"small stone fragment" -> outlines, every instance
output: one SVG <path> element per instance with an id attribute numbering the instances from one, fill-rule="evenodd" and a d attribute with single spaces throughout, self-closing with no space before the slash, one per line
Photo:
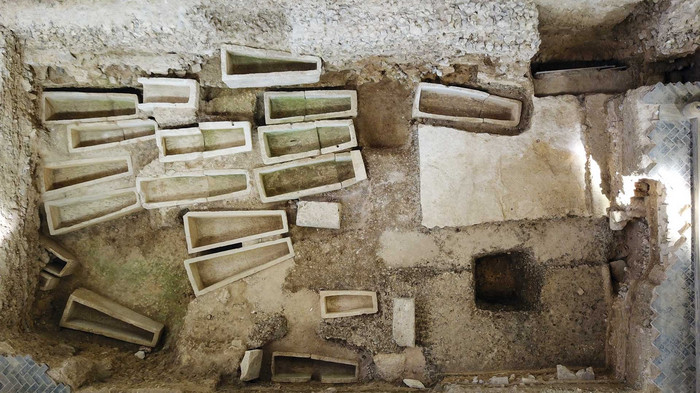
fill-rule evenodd
<path id="1" fill-rule="evenodd" d="M 537 379 L 532 375 L 530 374 L 526 376 L 521 378 L 521 382 L 525 384 L 529 383 L 533 383 L 537 382 Z"/>
<path id="2" fill-rule="evenodd" d="M 499 376 L 501 377 L 493 376 L 488 380 L 488 384 L 493 385 L 505 385 L 509 384 L 509 378 L 505 376 Z"/>
<path id="3" fill-rule="evenodd" d="M 241 372 L 240 381 L 249 381 L 257 379 L 259 375 L 261 367 L 263 355 L 263 351 L 259 349 L 254 350 L 247 350 L 240 364 Z"/>
<path id="4" fill-rule="evenodd" d="M 403 383 L 407 386 L 411 388 L 418 389 L 425 389 L 424 385 L 421 381 L 413 379 L 403 379 Z"/>
<path id="5" fill-rule="evenodd" d="M 576 376 L 578 379 L 585 380 L 593 380 L 595 379 L 595 375 L 592 367 L 587 367 L 589 368 L 579 370 L 576 372 Z"/>
<path id="6" fill-rule="evenodd" d="M 297 204 L 297 213 L 296 226 L 335 229 L 340 229 L 340 203 L 324 202 L 300 201 Z"/>
<path id="7" fill-rule="evenodd" d="M 135 354 L 136 357 L 143 360 L 146 356 L 146 353 L 144 351 L 140 350 L 141 351 L 137 351 Z"/>
<path id="8" fill-rule="evenodd" d="M 577 379 L 577 376 L 566 367 L 562 365 L 558 365 L 556 366 L 557 370 L 557 379 L 560 380 L 573 380 Z"/>
<path id="9" fill-rule="evenodd" d="M 585 291 L 581 288 L 578 288 L 577 293 L 580 296 L 584 295 Z"/>

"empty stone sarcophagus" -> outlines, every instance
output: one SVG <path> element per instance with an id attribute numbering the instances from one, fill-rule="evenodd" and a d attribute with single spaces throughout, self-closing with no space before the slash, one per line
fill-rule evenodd
<path id="1" fill-rule="evenodd" d="M 53 240 L 41 234 L 39 236 L 39 244 L 54 256 L 44 268 L 45 271 L 57 277 L 62 277 L 71 275 L 80 265 L 76 257 L 69 251 Z"/>
<path id="2" fill-rule="evenodd" d="M 335 358 L 305 353 L 283 352 L 274 352 L 272 356 L 272 361 L 271 368 L 273 382 L 302 383 L 317 380 L 323 383 L 351 383 L 357 381 L 359 373 L 358 361 Z"/>
<path id="3" fill-rule="evenodd" d="M 311 121 L 326 119 L 348 118 L 357 116 L 357 93 L 353 90 L 310 90 L 306 91 L 282 92 L 264 92 L 265 123 L 269 125 L 291 122 Z"/>
<path id="4" fill-rule="evenodd" d="M 332 120 L 303 123 L 293 123 L 281 125 L 265 126 L 258 127 L 258 134 L 263 162 L 268 165 L 283 162 L 346 150 L 358 146 L 353 121 L 349 120 Z"/>
<path id="5" fill-rule="evenodd" d="M 192 287 L 196 296 L 202 295 L 276 265 L 294 257 L 294 252 L 290 238 L 283 238 L 275 240 L 256 244 L 228 251 L 220 252 L 185 260 L 184 264 Z"/>
<path id="6" fill-rule="evenodd" d="M 134 188 L 126 188 L 85 196 L 47 201 L 44 204 L 50 235 L 58 235 L 74 231 L 92 225 L 122 217 L 141 209 L 137 193 Z"/>
<path id="7" fill-rule="evenodd" d="M 154 139 L 159 125 L 154 121 L 149 119 L 134 119 L 128 120 L 105 122 L 70 124 L 67 127 L 67 136 L 69 152 L 74 153 L 112 147 L 142 141 Z"/>
<path id="8" fill-rule="evenodd" d="M 340 189 L 354 184 L 367 178 L 363 161 L 359 150 L 345 153 L 328 154 L 317 157 L 302 159 L 290 162 L 254 169 L 255 177 L 261 200 L 266 203 L 284 200 L 296 199 L 301 197 Z"/>
<path id="9" fill-rule="evenodd" d="M 87 289 L 79 288 L 70 295 L 60 322 L 61 327 L 97 334 L 123 341 L 146 346 L 154 347 L 159 341 L 164 325 Z"/>
<path id="10" fill-rule="evenodd" d="M 285 210 L 257 210 L 255 211 L 208 211 L 188 212 L 184 217 L 184 223 L 188 252 L 193 253 L 230 245 L 282 234 L 288 232 L 288 224 Z"/>
<path id="11" fill-rule="evenodd" d="M 159 161 L 166 162 L 183 161 L 235 154 L 252 150 L 251 125 L 248 121 L 234 122 L 221 121 L 223 122 L 207 122 L 201 123 L 196 127 L 176 129 L 157 130 L 156 139 L 159 152 Z"/>
<path id="12" fill-rule="evenodd" d="M 130 176 L 134 173 L 130 156 L 118 156 L 111 158 L 96 158 L 66 161 L 51 163 L 44 163 L 42 170 L 42 190 L 45 196 L 50 196 L 58 193 L 76 188 L 104 182 Z"/>
<path id="13" fill-rule="evenodd" d="M 413 118 L 422 118 L 467 123 L 486 123 L 506 127 L 516 127 L 520 121 L 522 103 L 518 100 L 497 96 L 482 91 L 459 87 L 428 83 L 420 83 L 417 89 L 413 106 Z"/>
<path id="14" fill-rule="evenodd" d="M 378 310 L 378 305 L 376 292 L 372 291 L 342 290 L 335 291 L 319 291 L 320 296 L 321 318 L 334 318 L 354 316 L 369 314 L 375 314 Z"/>
<path id="15" fill-rule="evenodd" d="M 196 80 L 190 79 L 166 78 L 138 78 L 138 82 L 143 85 L 143 103 L 139 104 L 138 109 L 149 112 L 156 108 L 162 108 L 192 110 L 197 110 L 199 105 L 199 84 Z"/>
<path id="16" fill-rule="evenodd" d="M 48 91 L 43 93 L 41 102 L 42 110 L 42 119 L 45 123 L 52 124 L 70 123 L 82 121 L 115 120 L 133 118 L 137 117 L 138 98 L 135 94 L 117 93 L 95 93 L 60 91 Z"/>
<path id="17" fill-rule="evenodd" d="M 236 45 L 229 45 L 221 48 L 221 68 L 222 80 L 229 88 L 263 87 L 314 83 L 319 81 L 322 70 L 322 65 L 320 57 L 305 55 L 295 55 L 287 52 L 272 50 L 259 49 Z"/>
<path id="18" fill-rule="evenodd" d="M 248 172 L 244 170 L 232 169 L 228 170 L 217 170 L 195 171 L 157 177 L 137 177 L 136 186 L 144 208 L 149 209 L 203 203 L 235 198 L 247 195 L 250 191 L 250 185 Z"/>

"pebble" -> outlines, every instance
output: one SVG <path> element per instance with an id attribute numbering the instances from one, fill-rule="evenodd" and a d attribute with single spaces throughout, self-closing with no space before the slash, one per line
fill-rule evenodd
<path id="1" fill-rule="evenodd" d="M 136 357 L 143 360 L 146 356 L 146 354 L 145 352 L 140 350 L 141 351 L 137 351 L 135 354 Z"/>

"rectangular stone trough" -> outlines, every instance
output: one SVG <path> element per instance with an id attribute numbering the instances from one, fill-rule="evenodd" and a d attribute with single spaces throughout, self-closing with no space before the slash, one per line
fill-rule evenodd
<path id="1" fill-rule="evenodd" d="M 60 278 L 42 270 L 40 273 L 38 286 L 39 290 L 44 291 L 49 291 L 55 289 L 60 282 Z"/>
<path id="2" fill-rule="evenodd" d="M 281 51 L 260 49 L 236 45 L 229 45 L 221 48 L 221 67 L 222 81 L 231 88 L 266 87 L 315 83 L 319 81 L 322 70 L 322 65 L 320 57 L 305 55 L 296 55 Z"/>
<path id="3" fill-rule="evenodd" d="M 316 380 L 322 383 L 352 383 L 358 381 L 359 371 L 359 366 L 357 361 L 317 355 L 305 353 L 283 352 L 273 352 L 271 369 L 273 382 L 286 383 L 304 383 L 312 380 Z"/>
<path id="4" fill-rule="evenodd" d="M 307 91 L 281 92 L 264 92 L 264 98 L 265 120 L 268 125 L 272 124 L 342 118 L 357 117 L 357 93 L 353 90 L 309 90 Z"/>
<path id="5" fill-rule="evenodd" d="M 230 245 L 282 234 L 288 232 L 288 224 L 285 210 L 257 210 L 255 211 L 206 211 L 188 212 L 184 217 L 184 223 L 188 253 L 194 253 Z"/>
<path id="6" fill-rule="evenodd" d="M 221 122 L 207 122 L 201 123 L 196 127 L 176 129 L 161 129 L 156 132 L 156 140 L 159 152 L 159 161 L 164 162 L 182 161 L 200 159 L 252 151 L 251 125 L 248 121 L 234 122 L 223 121 Z"/>
<path id="7" fill-rule="evenodd" d="M 113 147 L 154 139 L 159 125 L 154 121 L 149 119 L 134 119 L 130 120 L 124 120 L 107 122 L 87 123 L 69 124 L 67 127 L 68 152 L 75 153 Z"/>
<path id="8" fill-rule="evenodd" d="M 65 191 L 77 188 L 109 181 L 130 176 L 134 173 L 130 156 L 117 156 L 110 158 L 95 158 L 48 163 L 44 164 L 42 170 L 42 191 L 46 196 L 50 196 Z"/>
<path id="9" fill-rule="evenodd" d="M 263 161 L 267 165 L 336 152 L 356 147 L 358 143 L 352 119 L 346 120 L 329 120 L 304 123 L 295 123 L 258 127 L 258 135 Z"/>
<path id="10" fill-rule="evenodd" d="M 45 271 L 57 277 L 63 277 L 71 275 L 80 265 L 76 257 L 69 251 L 55 241 L 41 234 L 39 236 L 39 243 L 54 256 L 44 268 Z"/>
<path id="11" fill-rule="evenodd" d="M 156 346 L 163 330 L 164 325 L 87 289 L 79 288 L 72 293 L 69 298 L 60 321 L 61 327 L 97 334 L 119 340 L 141 345 L 152 347 Z"/>
<path id="12" fill-rule="evenodd" d="M 290 238 L 283 238 L 236 249 L 206 255 L 190 259 L 184 261 L 189 280 L 196 296 L 200 296 L 283 262 L 294 257 L 294 252 Z"/>
<path id="13" fill-rule="evenodd" d="M 136 186 L 142 205 L 145 209 L 150 209 L 210 202 L 236 198 L 249 194 L 250 190 L 250 184 L 248 172 L 244 170 L 232 169 L 228 170 L 215 170 L 195 171 L 157 177 L 137 177 Z"/>
<path id="14" fill-rule="evenodd" d="M 74 231 L 79 229 L 125 216 L 141 209 L 137 193 L 134 188 L 125 188 L 97 194 L 92 194 L 85 196 L 47 201 L 44 204 L 49 231 L 51 235 L 58 235 Z"/>
<path id="15" fill-rule="evenodd" d="M 149 112 L 157 108 L 196 110 L 199 105 L 199 84 L 196 80 L 190 79 L 168 78 L 138 78 L 138 82 L 143 85 L 143 102 L 137 106 L 141 110 Z"/>
<path id="16" fill-rule="evenodd" d="M 413 107 L 413 118 L 422 118 L 467 123 L 486 123 L 506 127 L 516 127 L 520 121 L 522 103 L 518 100 L 497 96 L 482 91 L 459 87 L 428 83 L 420 83 L 416 92 Z"/>
<path id="17" fill-rule="evenodd" d="M 85 121 L 103 121 L 136 118 L 137 114 L 138 97 L 134 94 L 118 93 L 94 93 L 63 91 L 48 91 L 43 93 L 41 102 L 42 120 L 49 124 L 58 124 Z"/>
<path id="18" fill-rule="evenodd" d="M 320 297 L 321 317 L 326 319 L 344 317 L 355 316 L 367 314 L 373 314 L 378 312 L 378 305 L 376 292 L 372 291 L 342 290 L 336 290 L 332 291 L 319 291 Z"/>
<path id="19" fill-rule="evenodd" d="M 254 174 L 261 200 L 266 203 L 300 198 L 300 197 L 332 191 L 347 187 L 367 178 L 363 161 L 359 150 L 345 153 L 328 154 L 255 169 Z"/>

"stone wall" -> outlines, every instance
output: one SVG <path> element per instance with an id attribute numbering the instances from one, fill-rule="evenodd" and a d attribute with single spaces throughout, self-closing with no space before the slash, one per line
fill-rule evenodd
<path id="1" fill-rule="evenodd" d="M 33 151 L 34 129 L 29 117 L 28 96 L 29 84 L 25 78 L 21 50 L 18 40 L 10 33 L 0 28 L 0 316 L 0 327 L 18 327 L 30 310 L 39 270 L 38 251 L 36 244 L 39 221 L 35 197 L 36 193 L 32 182 L 34 166 Z"/>

